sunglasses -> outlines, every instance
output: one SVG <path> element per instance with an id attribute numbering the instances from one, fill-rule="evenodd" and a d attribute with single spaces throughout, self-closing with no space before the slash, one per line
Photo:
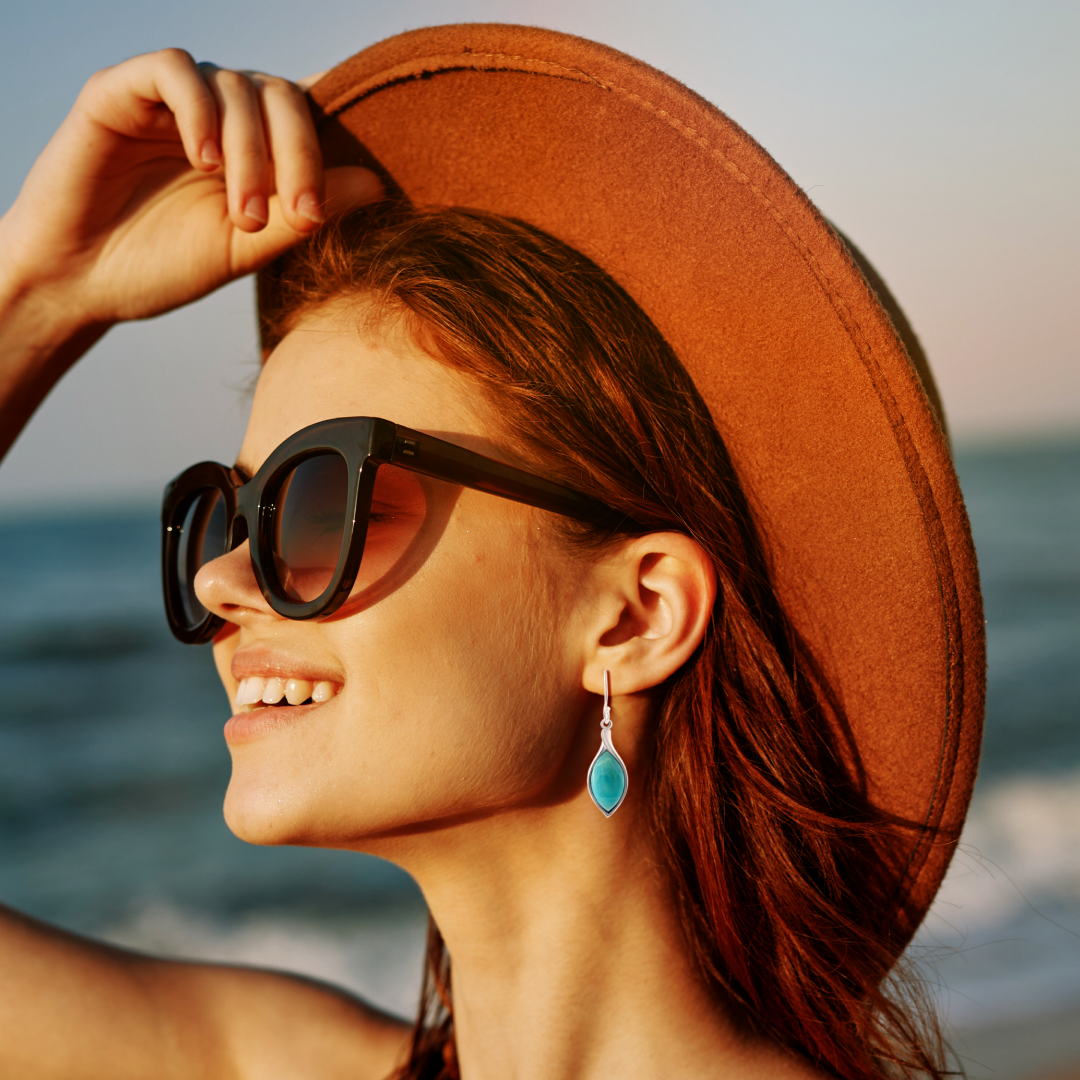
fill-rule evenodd
<path id="1" fill-rule="evenodd" d="M 201 567 L 249 540 L 254 578 L 271 609 L 287 619 L 302 620 L 328 616 L 338 610 L 354 589 L 363 565 L 366 579 L 376 577 L 417 534 L 424 518 L 425 494 L 420 476 L 436 478 L 615 531 L 636 526 L 623 514 L 575 490 L 453 444 L 379 418 L 353 417 L 328 420 L 300 430 L 276 448 L 251 479 L 221 464 L 206 461 L 189 467 L 166 487 L 162 507 L 164 599 L 170 630 L 184 644 L 208 643 L 226 622 L 205 608 L 195 595 L 194 580 Z"/>

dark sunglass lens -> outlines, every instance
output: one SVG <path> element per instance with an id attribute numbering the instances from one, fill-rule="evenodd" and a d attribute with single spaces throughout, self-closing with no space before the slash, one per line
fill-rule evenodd
<path id="1" fill-rule="evenodd" d="M 273 536 L 273 554 L 281 586 L 292 599 L 307 602 L 320 596 L 330 584 L 339 560 L 346 524 L 349 488 L 349 471 L 345 460 L 339 454 L 327 453 L 307 458 L 289 473 L 278 494 Z"/>
<path id="2" fill-rule="evenodd" d="M 226 517 L 224 499 L 216 488 L 206 488 L 196 494 L 189 506 L 182 523 L 177 551 L 177 567 L 179 591 L 185 620 L 189 627 L 196 627 L 205 619 L 208 613 L 195 594 L 194 583 L 196 574 L 204 564 L 226 553 Z"/>

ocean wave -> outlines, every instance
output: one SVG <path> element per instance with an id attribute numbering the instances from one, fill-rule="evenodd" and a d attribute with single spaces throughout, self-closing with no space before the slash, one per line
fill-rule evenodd
<path id="1" fill-rule="evenodd" d="M 1080 774 L 1079 770 L 1053 775 L 1030 774 L 997 780 L 978 786 L 955 858 L 931 909 L 909 953 L 928 974 L 943 1014 L 954 1027 L 985 1028 L 1005 1020 L 1080 1005 Z"/>
<path id="2" fill-rule="evenodd" d="M 998 925 L 1035 901 L 1080 901 L 1080 770 L 1058 775 L 1026 775 L 999 780 L 976 792 L 958 849 L 934 907 L 961 913 L 970 929 Z"/>
<path id="3" fill-rule="evenodd" d="M 143 652 L 162 643 L 167 638 L 161 621 L 126 617 L 106 621 L 95 619 L 68 619 L 24 624 L 0 633 L 0 662 L 17 664 L 56 663 L 94 663 Z"/>

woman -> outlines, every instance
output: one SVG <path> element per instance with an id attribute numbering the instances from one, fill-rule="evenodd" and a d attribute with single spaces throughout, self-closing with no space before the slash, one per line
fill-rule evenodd
<path id="1" fill-rule="evenodd" d="M 10 915 L 4 923 L 7 1071 L 32 1075 L 367 1076 L 874 1076 L 941 1072 L 938 1051 L 883 983 L 941 879 L 970 789 L 979 711 L 979 614 L 973 562 L 942 433 L 895 330 L 845 249 L 773 163 L 726 119 L 660 74 L 591 43 L 514 27 L 448 27 L 401 36 L 345 62 L 304 95 L 284 81 L 196 65 L 180 51 L 139 57 L 93 78 L 0 225 L 4 433 L 13 437 L 62 372 L 116 321 L 163 312 L 260 267 L 260 317 L 267 358 L 236 467 L 196 465 L 169 486 L 164 506 L 166 599 L 172 629 L 183 641 L 209 640 L 234 712 L 225 729 L 234 764 L 225 817 L 243 839 L 364 850 L 397 861 L 418 879 L 433 915 L 425 996 L 415 1031 L 326 987 L 271 973 L 162 962 L 92 945 Z"/>

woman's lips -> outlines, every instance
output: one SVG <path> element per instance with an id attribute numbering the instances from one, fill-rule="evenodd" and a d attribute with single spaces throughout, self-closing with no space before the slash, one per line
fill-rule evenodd
<path id="1" fill-rule="evenodd" d="M 242 707 L 229 718 L 224 727 L 224 734 L 227 744 L 233 746 L 265 736 L 285 726 L 289 726 L 310 716 L 314 711 L 324 708 L 327 702 L 309 702 L 299 705 L 263 705 L 255 707 Z"/>
<path id="2" fill-rule="evenodd" d="M 224 731 L 227 744 L 234 745 L 264 736 L 281 727 L 298 721 L 334 698 L 342 688 L 340 684 L 332 681 L 273 675 L 268 676 L 248 675 L 240 680 L 234 704 L 234 714 L 226 723 Z"/>
<path id="3" fill-rule="evenodd" d="M 297 721 L 332 701 L 343 689 L 343 681 L 333 665 L 288 651 L 253 643 L 237 650 L 231 658 L 231 673 L 237 684 L 233 706 L 233 715 L 225 725 L 225 740 L 231 745 L 258 737 Z"/>

